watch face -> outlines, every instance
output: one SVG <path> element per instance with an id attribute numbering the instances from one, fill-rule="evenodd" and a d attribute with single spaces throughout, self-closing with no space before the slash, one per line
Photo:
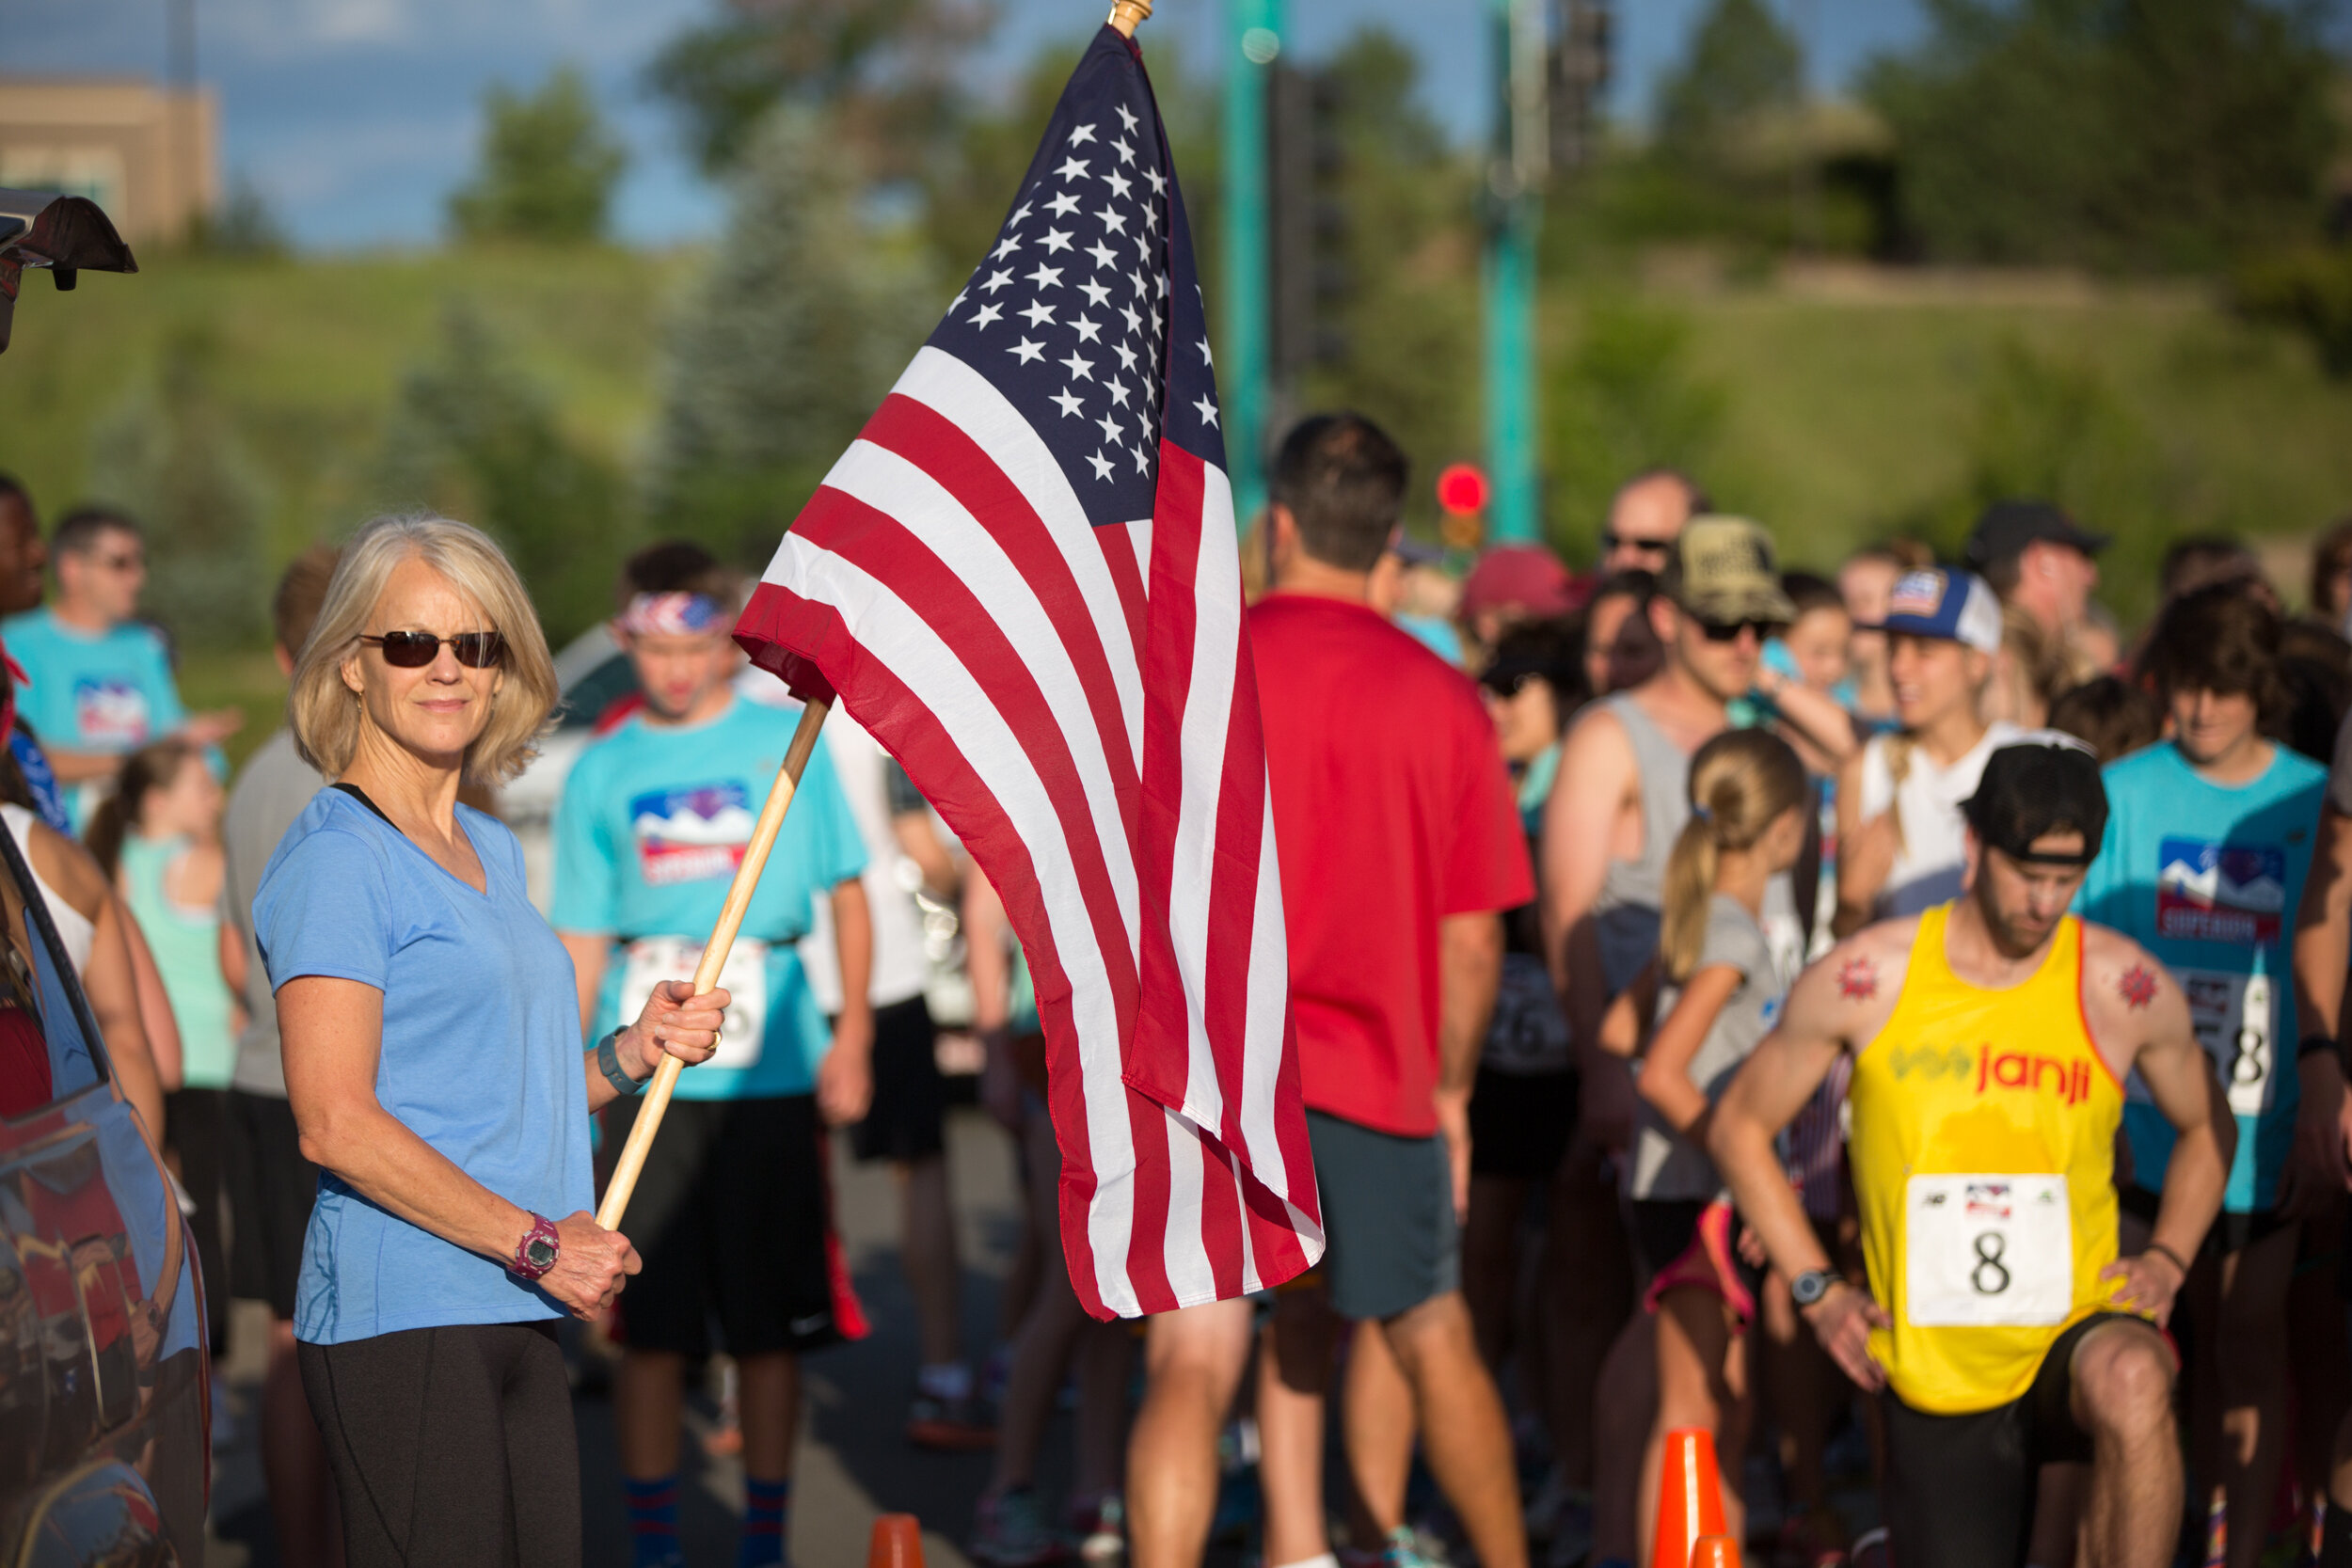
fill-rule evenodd
<path id="1" fill-rule="evenodd" d="M 1829 1281 L 1826 1275 L 1819 1273 L 1808 1273 L 1798 1277 L 1791 1285 L 1791 1296 L 1799 1306 L 1810 1306 L 1825 1295 Z"/>
<path id="2" fill-rule="evenodd" d="M 533 1238 L 526 1247 L 526 1258 L 532 1268 L 543 1271 L 552 1266 L 557 1258 L 557 1247 L 552 1241 L 543 1238 Z"/>

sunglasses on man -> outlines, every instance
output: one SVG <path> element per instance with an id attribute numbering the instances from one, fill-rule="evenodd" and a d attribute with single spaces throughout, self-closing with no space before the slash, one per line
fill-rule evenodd
<path id="1" fill-rule="evenodd" d="M 1726 643 L 1736 641 L 1742 631 L 1753 631 L 1760 642 L 1776 634 L 1780 628 L 1778 623 L 1748 617 L 1724 624 L 1693 616 L 1708 641 Z"/>
<path id="2" fill-rule="evenodd" d="M 1621 550 L 1630 550 L 1661 557 L 1665 556 L 1672 550 L 1673 541 L 1650 539 L 1620 534 L 1608 531 L 1600 537 L 1604 551 L 1613 553 Z"/>
<path id="3" fill-rule="evenodd" d="M 445 639 L 430 632 L 396 631 L 380 635 L 363 634 L 358 641 L 380 648 L 387 664 L 396 668 L 410 669 L 427 667 L 437 659 L 444 641 L 450 646 L 459 664 L 478 670 L 498 664 L 502 659 L 504 645 L 502 635 L 497 631 L 459 633 Z"/>

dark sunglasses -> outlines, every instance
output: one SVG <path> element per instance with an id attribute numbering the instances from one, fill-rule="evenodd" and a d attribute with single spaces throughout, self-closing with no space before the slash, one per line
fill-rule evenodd
<path id="1" fill-rule="evenodd" d="M 388 665 L 398 668 L 421 668 L 433 664 L 445 641 L 460 664 L 477 670 L 500 664 L 505 650 L 502 635 L 495 631 L 456 634 L 445 639 L 430 632 L 396 631 L 380 635 L 362 635 L 358 641 L 379 647 Z"/>
<path id="2" fill-rule="evenodd" d="M 1672 550 L 1672 542 L 1620 535 L 1611 531 L 1600 536 L 1604 551 L 1613 552 L 1622 548 L 1664 556 Z"/>
<path id="3" fill-rule="evenodd" d="M 1759 641 L 1769 639 L 1778 629 L 1776 623 L 1749 618 L 1728 623 L 1719 623 L 1703 619 L 1696 620 L 1705 637 L 1709 642 L 1727 643 L 1736 640 L 1743 630 L 1753 630 Z"/>
<path id="4" fill-rule="evenodd" d="M 1518 670 L 1488 673 L 1481 677 L 1481 685 L 1487 690 L 1504 699 L 1516 698 L 1530 682 L 1543 678 L 1538 671 Z"/>

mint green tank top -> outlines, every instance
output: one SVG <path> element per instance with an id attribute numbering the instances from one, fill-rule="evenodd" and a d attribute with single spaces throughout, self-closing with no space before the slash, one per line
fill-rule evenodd
<path id="1" fill-rule="evenodd" d="M 167 868 L 190 847 L 184 839 L 151 841 L 131 834 L 123 840 L 119 858 L 129 904 L 152 951 L 182 1039 L 184 1086 L 225 1087 L 230 1083 L 235 1058 L 235 1037 L 231 1027 L 231 993 L 220 970 L 218 908 L 191 910 L 171 900 L 163 886 Z"/>

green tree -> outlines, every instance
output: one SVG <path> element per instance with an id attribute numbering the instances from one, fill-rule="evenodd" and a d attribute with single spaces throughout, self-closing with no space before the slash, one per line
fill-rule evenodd
<path id="1" fill-rule="evenodd" d="M 605 126 L 583 78 L 570 66 L 555 71 L 537 93 L 524 94 L 495 84 L 485 94 L 485 127 L 478 168 L 472 180 L 449 198 L 449 215 L 453 230 L 466 239 L 511 239 L 570 245 L 598 239 L 604 234 L 612 190 L 627 163 L 627 152 Z"/>
<path id="2" fill-rule="evenodd" d="M 1796 40 L 1759 0 L 1718 0 L 1693 32 L 1686 58 L 1662 85 L 1659 96 L 1657 137 L 1661 150 L 1681 162 L 1703 164 L 1720 163 L 1732 137 L 1767 113 L 1790 109 L 1803 101 L 1803 58 Z"/>
<path id="3" fill-rule="evenodd" d="M 681 115 L 689 140 L 706 173 L 722 173 L 736 163 L 767 112 L 782 103 L 834 114 L 837 130 L 887 178 L 915 173 L 927 150 L 950 135 L 961 109 L 959 65 L 967 47 L 985 33 L 991 12 L 976 0 L 724 0 L 719 19 L 681 33 L 663 48 L 648 71 L 648 85 Z"/>
<path id="4" fill-rule="evenodd" d="M 1724 389 L 1697 376 L 1688 365 L 1691 323 L 1679 314 L 1606 297 L 1583 308 L 1571 352 L 1545 386 L 1547 501 L 1551 542 L 1576 560 L 1593 555 L 1613 492 L 1627 477 L 1647 468 L 1670 466 L 1703 477 L 1721 439 L 1728 402 Z"/>
<path id="5" fill-rule="evenodd" d="M 385 502 L 395 507 L 422 507 L 475 524 L 499 541 L 530 590 L 549 638 L 558 647 L 607 612 L 613 563 L 633 538 L 622 476 L 566 438 L 547 392 L 516 364 L 510 351 L 469 307 L 453 304 L 445 315 L 438 352 L 405 375 L 388 431 L 378 481 Z"/>
<path id="6" fill-rule="evenodd" d="M 1867 77 L 1866 93 L 1897 132 L 1906 218 L 1930 255 L 1951 260 L 2149 268 L 2204 268 L 2311 226 L 2319 210 L 2322 177 L 2336 136 L 2326 99 L 2333 70 L 2314 7 L 2238 0 L 1929 0 L 1934 25 L 1914 52 L 1877 62 Z"/>
<path id="7" fill-rule="evenodd" d="M 160 620 L 187 645 L 218 648 L 245 645 L 259 629 L 265 582 L 260 562 L 261 528 L 268 490 L 218 385 L 222 345 L 208 326 L 183 326 L 166 338 L 155 384 L 134 394 L 92 433 L 91 475 L 96 492 L 123 506 L 146 528 L 151 579 L 146 598 Z"/>
<path id="8" fill-rule="evenodd" d="M 665 527 L 693 534 L 739 561 L 764 562 L 784 530 L 900 372 L 946 302 L 918 260 L 875 232 L 856 174 L 816 113 L 787 106 L 772 112 L 748 142 L 734 183 L 732 215 L 707 271 L 681 311 L 667 346 L 663 413 L 653 483 L 653 509 Z"/>

